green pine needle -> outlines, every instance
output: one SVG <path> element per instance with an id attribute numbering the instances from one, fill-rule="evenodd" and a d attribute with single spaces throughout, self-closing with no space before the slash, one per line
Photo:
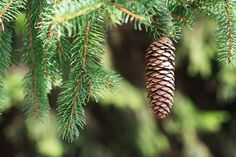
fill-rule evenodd
<path id="1" fill-rule="evenodd" d="M 0 60 L 0 114 L 1 114 L 3 107 L 4 109 L 3 103 L 4 105 L 3 88 L 3 81 L 2 83 L 3 78 L 5 75 L 4 73 L 7 68 L 8 68 L 10 60 L 11 55 L 10 54 L 12 50 L 11 43 L 12 34 L 12 30 L 9 26 L 5 28 L 4 32 L 2 31 L 0 31 L 0 51 L 1 55 Z"/>

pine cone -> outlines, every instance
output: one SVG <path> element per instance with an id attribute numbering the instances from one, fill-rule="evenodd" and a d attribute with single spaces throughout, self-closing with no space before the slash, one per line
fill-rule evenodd
<path id="1" fill-rule="evenodd" d="M 146 62 L 146 88 L 148 93 L 148 97 L 150 100 L 150 104 L 154 112 L 159 119 L 165 118 L 165 117 L 169 112 L 170 114 L 170 109 L 172 106 L 175 87 L 174 71 L 175 69 L 175 56 L 174 51 L 175 49 L 173 45 L 171 40 L 167 37 L 161 37 L 156 41 L 152 43 L 146 51 L 146 56 L 145 54 Z"/>

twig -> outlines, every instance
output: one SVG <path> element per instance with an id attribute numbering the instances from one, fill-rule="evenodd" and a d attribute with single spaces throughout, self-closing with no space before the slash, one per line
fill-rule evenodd
<path id="1" fill-rule="evenodd" d="M 124 8 L 120 5 L 114 2 L 112 3 L 114 7 L 115 7 L 122 12 L 134 18 L 134 19 L 141 20 L 139 21 L 145 20 L 145 17 L 143 16 L 138 15 L 130 11 L 125 8 Z"/>
<path id="2" fill-rule="evenodd" d="M 4 15 L 6 11 L 10 8 L 14 0 L 11 0 L 7 5 L 2 11 L 0 14 L 0 18 Z"/>
<path id="3" fill-rule="evenodd" d="M 67 21 L 73 19 L 77 17 L 88 13 L 92 11 L 96 10 L 101 7 L 103 6 L 103 2 L 99 2 L 101 3 L 98 3 L 92 6 L 90 6 L 84 9 L 82 9 L 77 12 L 73 13 L 60 16 L 56 16 L 55 19 L 55 21 L 59 24 L 65 22 L 63 21 Z"/>
<path id="4" fill-rule="evenodd" d="M 179 20 L 180 22 L 189 24 L 190 23 L 189 20 L 183 17 L 173 14 L 171 14 L 172 17 Z"/>

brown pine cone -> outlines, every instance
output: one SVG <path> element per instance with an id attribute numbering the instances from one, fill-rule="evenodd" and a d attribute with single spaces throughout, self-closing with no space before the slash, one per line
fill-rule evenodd
<path id="1" fill-rule="evenodd" d="M 150 104 L 154 112 L 159 119 L 165 118 L 168 113 L 170 113 L 170 109 L 172 106 L 175 87 L 174 71 L 175 69 L 175 56 L 174 51 L 175 49 L 171 40 L 167 37 L 161 37 L 156 41 L 151 44 L 146 51 L 146 56 L 145 54 L 146 62 L 146 88 L 148 93 L 148 97 L 150 100 Z"/>

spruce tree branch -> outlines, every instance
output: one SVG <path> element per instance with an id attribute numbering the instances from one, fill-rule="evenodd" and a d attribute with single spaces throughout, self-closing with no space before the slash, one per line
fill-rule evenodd
<path id="1" fill-rule="evenodd" d="M 49 67 L 48 62 L 49 64 L 48 53 L 48 46 L 49 48 L 48 43 L 45 48 L 45 53 L 44 51 L 45 57 L 44 72 L 44 73 L 47 78 L 49 71 Z M 48 34 L 48 38 L 51 39 L 52 39 L 53 35 L 53 25 L 51 24 Z"/>
<path id="2" fill-rule="evenodd" d="M 41 41 L 37 38 L 37 34 L 39 29 L 36 26 L 39 20 L 40 9 L 42 8 L 42 5 L 40 1 L 36 1 L 36 3 L 40 3 L 40 5 L 34 5 L 36 4 L 32 1 L 27 1 L 26 6 L 26 19 L 24 39 L 24 50 L 25 54 L 24 56 L 24 60 L 29 68 L 29 72 L 26 75 L 24 81 L 24 86 L 26 103 L 25 112 L 29 118 L 32 118 L 37 121 L 41 121 L 42 122 L 47 115 L 49 110 L 49 107 L 47 99 L 47 83 L 44 76 L 43 72 L 44 68 L 43 70 L 44 65 L 41 63 L 44 63 L 43 58 L 43 50 Z"/>
<path id="3" fill-rule="evenodd" d="M 228 0 L 224 0 L 225 4 L 225 8 L 228 20 L 228 27 L 229 35 L 228 33 L 229 37 L 229 41 L 228 56 L 228 63 L 231 63 L 232 59 L 233 47 L 233 32 L 232 21 L 232 17 L 230 8 Z"/>
<path id="4" fill-rule="evenodd" d="M 11 0 L 1 12 L 0 15 L 0 19 L 2 17 L 11 6 L 12 5 L 14 0 Z"/>
<path id="5" fill-rule="evenodd" d="M 34 63 L 32 71 L 33 81 L 33 97 L 34 103 L 33 101 L 35 115 L 35 119 L 38 121 L 40 119 L 39 116 L 39 102 L 37 98 L 38 98 L 37 93 L 37 83 L 36 78 L 37 80 L 36 71 L 36 66 Z M 32 52 L 34 51 L 33 48 L 32 33 L 32 27 L 28 28 L 30 29 L 29 32 L 30 40 L 29 38 L 30 48 L 30 54 L 32 58 L 32 60 L 35 60 L 35 54 Z"/>
<path id="6" fill-rule="evenodd" d="M 73 118 L 74 115 L 76 115 L 75 112 L 76 104 L 79 91 L 80 91 L 81 85 L 82 80 L 84 75 L 84 71 L 86 64 L 87 53 L 88 45 L 88 38 L 90 29 L 90 25 L 91 25 L 90 21 L 88 20 L 86 24 L 85 40 L 85 43 L 83 53 L 82 69 L 82 71 L 79 76 L 78 80 L 77 85 L 74 96 L 73 97 L 71 111 L 70 119 L 68 125 L 67 123 L 67 128 L 68 130 L 71 126 L 71 122 Z"/>
<path id="7" fill-rule="evenodd" d="M 75 116 L 76 114 L 76 104 L 79 91 L 83 77 L 84 73 L 83 70 L 79 76 L 76 89 L 75 93 L 73 97 L 71 111 L 70 119 L 69 120 L 66 128 L 69 130 L 71 126 L 74 114 Z"/>
<path id="8" fill-rule="evenodd" d="M 11 26 L 7 24 L 4 32 L 0 32 L 0 117 L 3 110 L 6 106 L 5 105 L 5 99 L 4 94 L 3 79 L 5 75 L 5 70 L 9 67 L 9 63 L 12 56 L 11 57 L 12 47 L 11 43 L 12 41 L 12 28 Z"/>
<path id="9" fill-rule="evenodd" d="M 223 4 L 225 3 L 220 0 L 214 0 L 216 1 L 204 2 L 206 1 L 200 2 L 195 1 L 193 2 L 194 1 L 189 1 L 189 5 L 193 8 L 197 6 L 202 6 L 200 8 L 202 9 L 211 10 L 209 6 L 209 4 Z"/>
<path id="10" fill-rule="evenodd" d="M 44 56 L 43 54 L 44 70 L 44 74 L 47 78 L 51 79 L 55 79 L 58 77 L 60 77 L 59 69 L 59 65 L 60 61 L 58 62 L 56 61 L 58 56 L 60 56 L 60 51 L 58 51 L 58 42 L 60 38 L 59 34 L 60 30 L 57 26 L 57 24 L 51 19 L 55 17 L 57 7 L 56 5 L 56 1 L 54 0 L 46 4 L 49 6 L 47 7 L 43 7 L 41 19 L 43 21 L 40 23 L 41 27 L 39 30 L 38 36 L 41 40 L 43 42 Z M 51 63 L 56 63 L 54 64 Z"/>
<path id="11" fill-rule="evenodd" d="M 214 11 L 215 7 L 214 9 L 209 6 L 214 5 L 215 5 L 216 2 L 212 3 L 214 2 L 206 3 L 208 4 L 201 2 L 195 2 L 197 1 L 194 2 L 190 1 L 189 4 L 191 8 L 199 8 L 201 10 L 205 11 L 209 13 L 213 13 L 217 11 L 217 9 L 215 10 Z M 221 5 L 219 4 L 223 2 L 217 2 L 217 4 Z"/>
<path id="12" fill-rule="evenodd" d="M 60 58 L 60 51 L 57 51 L 58 40 L 56 36 L 57 35 L 56 31 L 60 31 L 54 27 L 56 27 L 54 21 L 47 17 L 48 15 L 46 14 L 50 14 L 51 17 L 54 17 L 56 13 L 57 6 L 60 2 L 60 0 L 54 0 L 53 2 L 49 3 L 51 9 L 45 9 L 44 12 L 43 16 L 40 17 L 42 17 L 42 21 L 48 21 L 48 24 L 47 22 L 46 27 L 44 27 L 45 31 L 41 31 L 42 34 L 45 33 L 43 37 L 44 37 L 43 41 L 45 42 L 44 49 L 45 49 L 44 54 L 44 60 L 45 64 L 44 69 L 44 73 L 46 77 L 54 77 L 57 75 L 55 71 L 57 68 L 53 68 L 51 65 L 52 59 L 56 52 Z"/>
<path id="13" fill-rule="evenodd" d="M 38 95 L 37 97 L 37 85 L 36 78 L 37 80 L 36 71 L 36 67 L 35 63 L 34 63 L 32 71 L 33 88 L 33 102 L 34 100 L 33 105 L 33 110 L 35 114 L 35 119 L 37 120 L 41 119 L 39 117 L 39 101 L 37 99 Z M 30 56 L 33 62 L 34 62 L 35 58 L 35 55 L 33 45 L 33 30 L 32 26 L 33 27 L 31 22 L 29 21 L 28 27 L 29 37 L 29 47 Z M 27 3 L 26 6 L 26 13 L 27 19 L 30 19 L 30 12 L 29 3 Z"/>
<path id="14" fill-rule="evenodd" d="M 99 77 L 95 75 L 92 76 L 94 77 L 98 80 L 102 82 L 104 82 L 102 83 L 110 87 L 113 87 L 113 83 L 105 79 L 106 78 Z"/>
<path id="15" fill-rule="evenodd" d="M 138 15 L 130 11 L 118 4 L 114 2 L 113 3 L 112 2 L 113 6 L 122 12 L 134 18 L 134 19 L 142 21 L 146 19 L 144 18 L 146 17 Z"/>
<path id="16" fill-rule="evenodd" d="M 88 13 L 98 9 L 102 7 L 104 4 L 105 3 L 101 2 L 99 3 L 98 3 L 92 6 L 90 6 L 84 9 L 80 10 L 77 12 L 73 13 L 60 16 L 56 16 L 55 19 L 55 21 L 59 24 L 63 23 L 64 22 L 75 18 L 85 14 L 89 14 Z"/>

